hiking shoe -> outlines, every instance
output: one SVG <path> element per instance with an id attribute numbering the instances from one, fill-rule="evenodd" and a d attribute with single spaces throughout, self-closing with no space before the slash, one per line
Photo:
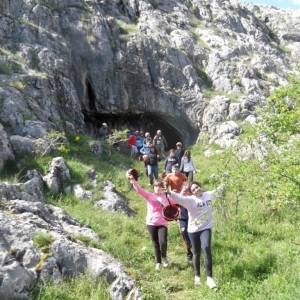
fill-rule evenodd
<path id="1" fill-rule="evenodd" d="M 162 262 L 163 267 L 168 267 L 169 265 L 169 259 L 168 258 L 164 258 L 163 257 Z"/>
<path id="2" fill-rule="evenodd" d="M 161 266 L 161 264 L 160 263 L 156 263 L 155 268 L 156 271 L 159 271 Z"/>
<path id="3" fill-rule="evenodd" d="M 194 280 L 194 284 L 197 285 L 201 285 L 201 281 L 199 276 L 195 276 Z"/>
<path id="4" fill-rule="evenodd" d="M 206 283 L 209 288 L 212 289 L 216 288 L 217 286 L 213 278 L 208 276 L 207 279 Z"/>

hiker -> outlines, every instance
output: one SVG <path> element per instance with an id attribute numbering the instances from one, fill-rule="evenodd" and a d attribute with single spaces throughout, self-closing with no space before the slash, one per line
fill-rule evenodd
<path id="1" fill-rule="evenodd" d="M 180 171 L 184 173 L 188 179 L 189 183 L 193 181 L 193 174 L 197 172 L 193 161 L 191 157 L 191 152 L 188 150 L 186 150 L 181 160 L 180 169 Z"/>
<path id="2" fill-rule="evenodd" d="M 159 154 L 160 154 L 161 158 L 164 158 L 165 156 L 165 150 L 167 147 L 167 143 L 166 138 L 162 135 L 162 131 L 161 130 L 157 130 L 157 134 L 155 135 L 153 139 L 153 143 L 157 149 Z"/>
<path id="3" fill-rule="evenodd" d="M 158 179 L 158 162 L 160 158 L 156 147 L 152 144 L 149 146 L 150 150 L 149 154 L 147 154 L 148 158 L 145 163 L 147 168 L 147 176 L 149 177 L 150 181 L 150 185 L 154 184 L 153 183 L 154 178 L 157 179 Z"/>
<path id="4" fill-rule="evenodd" d="M 177 165 L 173 165 L 172 168 L 172 172 L 166 175 L 164 179 L 165 182 L 168 187 L 170 187 L 171 190 L 176 192 L 179 193 L 181 192 L 183 184 L 187 181 L 187 177 L 183 174 L 180 171 Z"/>
<path id="5" fill-rule="evenodd" d="M 137 131 L 136 132 L 136 145 L 138 153 L 141 154 L 141 152 L 140 152 L 143 147 L 144 138 L 142 134 L 144 133 Z"/>
<path id="6" fill-rule="evenodd" d="M 166 159 L 165 163 L 165 167 L 164 169 L 166 173 L 171 173 L 172 171 L 172 166 L 176 164 L 177 166 L 179 162 L 176 157 L 175 149 L 170 149 L 168 157 Z"/>
<path id="7" fill-rule="evenodd" d="M 136 141 L 137 137 L 136 136 L 136 132 L 135 132 L 129 136 L 128 139 L 128 146 L 130 149 L 130 155 L 132 158 L 135 157 L 138 152 L 137 146 L 136 145 Z"/>
<path id="8" fill-rule="evenodd" d="M 144 148 L 146 146 L 147 147 L 151 144 L 153 143 L 152 138 L 149 132 L 147 132 L 146 131 L 144 140 L 143 145 Z"/>
<path id="9" fill-rule="evenodd" d="M 212 255 L 211 250 L 212 206 L 213 191 L 203 192 L 201 185 L 197 182 L 192 182 L 190 185 L 191 196 L 186 196 L 169 190 L 169 194 L 174 201 L 184 207 L 188 210 L 188 234 L 192 245 L 193 259 L 193 265 L 195 274 L 194 283 L 196 285 L 200 285 L 200 259 L 201 247 L 205 254 L 205 261 L 207 277 L 207 281 L 206 282 L 209 288 L 216 288 L 216 284 L 212 276 Z"/>
<path id="10" fill-rule="evenodd" d="M 146 176 L 148 176 L 147 163 L 149 159 L 148 155 L 150 152 L 150 147 L 152 144 L 152 139 L 149 132 L 147 132 L 146 131 L 145 136 L 143 143 L 143 146 L 140 151 L 140 152 L 142 155 L 142 159 L 144 162 L 144 164 L 146 172 Z"/>
<path id="11" fill-rule="evenodd" d="M 156 263 L 155 270 L 159 271 L 162 263 L 163 267 L 168 267 L 169 264 L 167 256 L 167 248 L 168 226 L 168 222 L 163 216 L 163 206 L 168 204 L 165 193 L 163 193 L 163 181 L 155 180 L 153 185 L 154 193 L 148 192 L 143 189 L 133 177 L 132 175 L 126 175 L 132 184 L 137 193 L 143 197 L 147 200 L 147 213 L 146 222 L 149 233 L 152 241 Z"/>
<path id="12" fill-rule="evenodd" d="M 177 162 L 181 162 L 182 156 L 183 156 L 185 151 L 183 147 L 183 144 L 181 142 L 177 142 L 176 145 L 176 152 L 175 152 L 177 160 L 179 161 Z"/>
<path id="13" fill-rule="evenodd" d="M 109 132 L 107 123 L 102 123 L 102 124 L 98 132 L 99 139 L 101 140 L 105 140 L 108 136 Z"/>

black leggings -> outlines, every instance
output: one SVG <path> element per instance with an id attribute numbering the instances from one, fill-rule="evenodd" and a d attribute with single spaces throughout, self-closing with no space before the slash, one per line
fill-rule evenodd
<path id="1" fill-rule="evenodd" d="M 147 225 L 148 230 L 150 234 L 152 242 L 154 248 L 154 252 L 156 261 L 156 263 L 161 263 L 161 258 L 166 258 L 167 254 L 167 241 L 168 231 L 167 227 L 160 225 L 162 226 Z"/>
<path id="2" fill-rule="evenodd" d="M 212 277 L 212 264 L 211 243 L 211 229 L 205 229 L 205 230 L 197 232 L 192 233 L 188 233 L 191 241 L 193 254 L 193 261 L 194 271 L 196 276 L 200 276 L 200 259 L 201 247 L 205 254 L 205 261 L 207 277 L 208 276 Z"/>

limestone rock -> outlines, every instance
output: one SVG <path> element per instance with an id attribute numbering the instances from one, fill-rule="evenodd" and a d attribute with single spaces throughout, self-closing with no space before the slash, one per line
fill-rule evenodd
<path id="1" fill-rule="evenodd" d="M 68 215 L 61 209 L 51 205 L 47 205 L 41 202 L 31 202 L 23 200 L 13 200 L 9 198 L 6 200 L 2 200 L 0 210 L 0 276 L 1 280 L 0 291 L 1 299 L 11 300 L 16 299 L 27 299 L 35 283 L 41 278 L 45 280 L 60 280 L 65 276 L 72 277 L 84 272 L 88 273 L 95 277 L 101 276 L 108 282 L 112 299 L 125 299 L 129 294 L 136 295 L 132 299 L 141 299 L 141 295 L 134 281 L 126 274 L 123 266 L 108 254 L 101 250 L 89 247 L 80 242 L 79 236 L 83 236 L 87 239 L 98 241 L 97 235 L 90 229 L 86 227 L 81 227 L 79 223 Z M 44 256 L 43 250 L 33 245 L 34 237 L 43 232 L 52 236 L 52 242 L 50 241 L 48 246 L 50 255 Z"/>
<path id="2" fill-rule="evenodd" d="M 103 199 L 100 200 L 95 203 L 95 206 L 101 207 L 103 209 L 111 212 L 115 212 L 117 211 L 122 212 L 129 216 L 132 216 L 136 213 L 129 208 L 127 199 L 126 199 L 119 194 L 116 190 L 115 186 L 112 182 L 108 181 L 104 181 L 103 195 Z"/>
<path id="3" fill-rule="evenodd" d="M 10 160 L 14 160 L 14 155 L 11 148 L 7 135 L 3 127 L 0 122 L 0 172 L 3 168 L 5 163 L 6 162 Z"/>
<path id="4" fill-rule="evenodd" d="M 68 182 L 69 180 L 70 182 L 70 174 L 69 170 L 66 165 L 63 157 L 55 157 L 51 162 L 49 169 L 49 173 L 43 177 L 43 179 L 50 191 L 55 194 L 59 193 L 64 191 L 64 187 L 66 187 Z"/>

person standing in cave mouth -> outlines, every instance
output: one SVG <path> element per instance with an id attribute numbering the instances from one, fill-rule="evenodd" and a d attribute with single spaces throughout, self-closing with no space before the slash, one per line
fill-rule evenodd
<path id="1" fill-rule="evenodd" d="M 166 138 L 162 135 L 162 131 L 159 129 L 158 131 L 157 129 L 157 134 L 154 136 L 153 141 L 154 144 L 162 160 L 163 159 L 165 158 L 165 150 L 166 150 L 168 146 Z"/>
<path id="2" fill-rule="evenodd" d="M 99 130 L 98 134 L 99 138 L 101 141 L 105 140 L 108 136 L 109 132 L 107 123 L 102 123 L 102 124 Z"/>

